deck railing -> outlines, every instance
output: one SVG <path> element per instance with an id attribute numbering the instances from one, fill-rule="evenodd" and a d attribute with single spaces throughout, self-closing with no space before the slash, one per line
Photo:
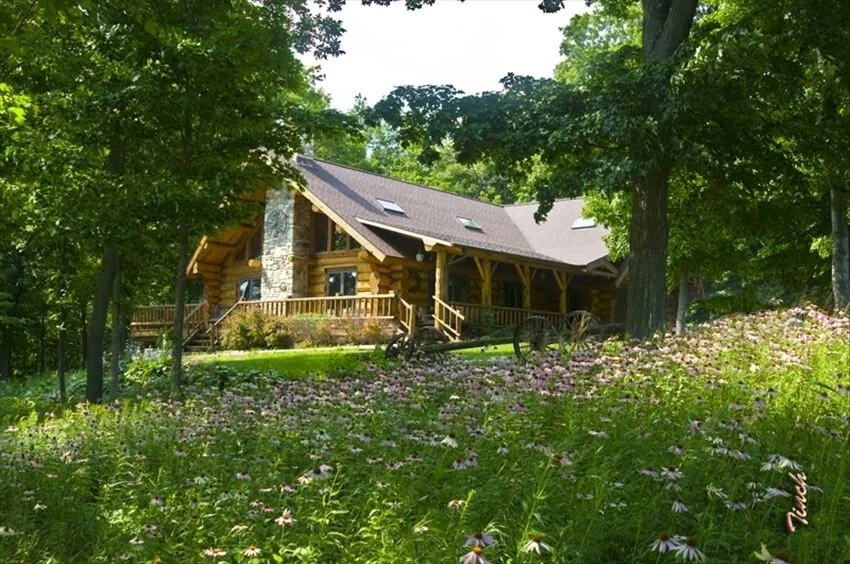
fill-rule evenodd
<path id="1" fill-rule="evenodd" d="M 435 296 L 434 297 L 434 318 L 435 326 L 446 334 L 449 339 L 454 341 L 460 339 L 462 331 L 462 324 L 466 317 L 457 309 Z"/>
<path id="2" fill-rule="evenodd" d="M 395 317 L 398 310 L 397 298 L 395 294 L 377 294 L 373 295 L 297 298 L 277 300 L 242 301 L 237 304 L 236 311 L 250 311 L 259 310 L 266 314 L 281 317 L 289 317 L 301 315 L 320 315 L 330 317 L 346 317 L 391 318 Z"/>
<path id="3" fill-rule="evenodd" d="M 563 321 L 564 314 L 557 312 L 526 309 L 468 303 L 452 302 L 451 305 L 463 314 L 468 322 L 483 325 L 506 326 L 516 326 L 527 317 L 534 316 L 544 317 L 557 326 Z"/>
<path id="4" fill-rule="evenodd" d="M 138 307 L 134 310 L 131 322 L 133 326 L 164 326 L 173 324 L 176 305 L 170 304 L 168 305 L 154 305 Z M 187 303 L 185 306 L 185 312 L 193 312 L 203 304 L 199 303 Z"/>

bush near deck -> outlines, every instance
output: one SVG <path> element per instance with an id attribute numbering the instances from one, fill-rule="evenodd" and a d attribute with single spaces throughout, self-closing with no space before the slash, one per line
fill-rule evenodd
<path id="1" fill-rule="evenodd" d="M 329 318 L 321 315 L 302 315 L 291 317 L 277 317 L 255 310 L 234 313 L 226 322 L 222 334 L 222 347 L 232 350 L 306 348 L 347 344 L 355 345 L 370 344 L 379 344 L 385 342 L 393 329 L 390 323 L 384 320 L 354 317 Z"/>

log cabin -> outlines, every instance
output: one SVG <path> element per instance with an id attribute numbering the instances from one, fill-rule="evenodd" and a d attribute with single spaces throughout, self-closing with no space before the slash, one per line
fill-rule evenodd
<path id="1" fill-rule="evenodd" d="M 466 328 L 486 318 L 490 324 L 511 326 L 530 315 L 541 315 L 555 319 L 576 308 L 593 312 L 604 323 L 621 322 L 625 319 L 627 265 L 610 262 L 604 239 L 607 230 L 590 218 L 582 217 L 582 199 L 557 199 L 545 222 L 535 222 L 536 203 L 499 205 L 299 155 L 294 161 L 306 181 L 303 186 L 262 190 L 256 198 L 263 210 L 254 220 L 204 236 L 188 263 L 188 275 L 203 282 L 203 302 L 186 306 L 187 343 L 238 310 L 257 309 L 279 316 L 311 315 L 371 317 L 410 331 L 425 318 L 453 340 L 460 339 Z M 131 325 L 136 339 L 152 338 L 166 330 L 173 319 L 173 306 L 150 306 L 138 309 Z"/>

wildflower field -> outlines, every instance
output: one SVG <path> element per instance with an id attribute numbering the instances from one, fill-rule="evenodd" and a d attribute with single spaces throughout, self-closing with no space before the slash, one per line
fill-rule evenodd
<path id="1" fill-rule="evenodd" d="M 169 400 L 158 382 L 128 383 L 123 400 L 110 406 L 62 405 L 48 397 L 24 399 L 0 392 L 0 562 L 333 562 L 350 563 L 669 562 L 704 559 L 711 562 L 850 562 L 850 322 L 799 308 L 726 318 L 679 338 L 669 336 L 647 344 L 609 341 L 567 361 L 545 358 L 524 366 L 505 356 L 473 363 L 457 355 L 405 365 L 364 364 L 356 370 L 296 380 L 269 372 L 192 364 L 184 401 Z M 795 521 L 796 533 L 786 531 L 786 513 L 795 506 L 793 472 L 806 474 L 806 524 Z"/>

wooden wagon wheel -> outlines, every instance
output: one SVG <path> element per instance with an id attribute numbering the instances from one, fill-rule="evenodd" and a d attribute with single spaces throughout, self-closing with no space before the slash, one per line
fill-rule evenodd
<path id="1" fill-rule="evenodd" d="M 411 344 L 411 337 L 406 333 L 400 333 L 395 335 L 386 346 L 384 353 L 385 359 L 391 360 L 401 358 L 406 358 L 407 350 Z"/>
<path id="2" fill-rule="evenodd" d="M 584 310 L 576 310 L 566 315 L 560 332 L 562 341 L 565 343 L 565 350 L 571 354 L 586 349 L 592 336 L 599 334 L 601 327 L 601 321 L 596 315 Z"/>
<path id="3" fill-rule="evenodd" d="M 405 351 L 405 359 L 409 360 L 415 355 L 427 355 L 436 354 L 432 351 L 428 351 L 430 346 L 446 343 L 448 339 L 444 333 L 431 324 L 417 329 L 410 340 Z"/>
<path id="4" fill-rule="evenodd" d="M 562 352 L 563 344 L 559 333 L 554 326 L 547 318 L 539 316 L 532 316 L 523 320 L 515 329 L 513 342 L 515 355 L 522 360 L 527 360 L 533 353 Z"/>

